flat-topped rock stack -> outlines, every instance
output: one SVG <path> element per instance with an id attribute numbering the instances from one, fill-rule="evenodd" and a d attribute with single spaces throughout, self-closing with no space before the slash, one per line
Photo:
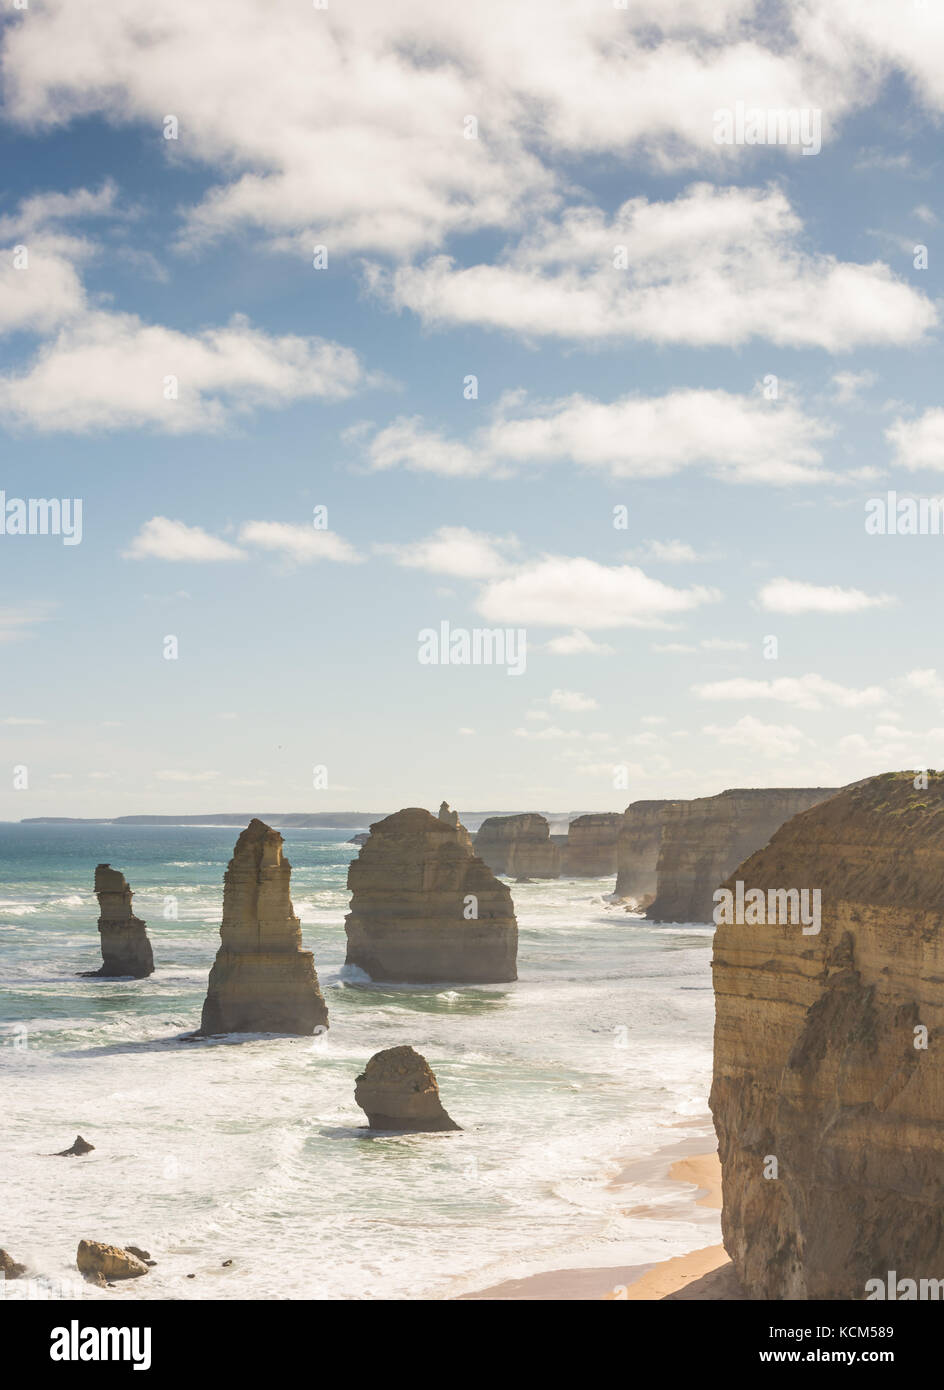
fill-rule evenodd
<path id="1" fill-rule="evenodd" d="M 615 895 L 640 909 L 648 907 L 657 895 L 657 868 L 667 810 L 675 803 L 669 800 L 641 800 L 631 803 L 624 811 L 618 837 Z"/>
<path id="2" fill-rule="evenodd" d="M 510 892 L 474 852 L 465 827 L 420 808 L 406 808 L 372 825 L 370 836 L 349 868 L 348 886 L 352 893 L 351 909 L 345 921 L 348 943 L 346 962 L 361 968 L 374 980 L 409 982 L 449 981 L 479 983 L 516 980 L 517 924 Z"/>
<path id="3" fill-rule="evenodd" d="M 100 935 L 103 964 L 97 971 L 83 972 L 87 977 L 145 977 L 154 972 L 153 952 L 144 921 L 136 917 L 132 910 L 133 894 L 123 874 L 107 864 L 99 864 L 95 869 L 94 890 L 98 900 L 100 913 L 98 928 Z"/>
<path id="4" fill-rule="evenodd" d="M 944 1279 L 944 778 L 931 773 L 928 790 L 916 790 L 911 772 L 885 775 L 854 785 L 785 823 L 765 846 L 734 870 L 725 887 L 751 889 L 821 892 L 820 931 L 807 934 L 778 910 L 759 925 L 723 922 L 715 929 L 713 970 L 716 1010 L 712 1107 L 723 1168 L 723 1240 L 749 1298 L 856 1300 L 903 1295 L 887 1289 L 892 1278 L 909 1298 L 938 1296 L 920 1292 L 920 1281 Z"/>
<path id="5" fill-rule="evenodd" d="M 536 812 L 515 815 L 491 817 L 484 820 L 475 838 L 475 851 L 494 873 L 520 878 L 556 878 L 560 876 L 562 859 L 560 846 L 551 840 L 548 820 Z"/>
<path id="6" fill-rule="evenodd" d="M 774 789 L 730 789 L 715 796 L 672 802 L 665 811 L 657 870 L 657 895 L 645 913 L 648 919 L 658 921 L 707 923 L 713 921 L 713 892 L 744 859 L 765 845 L 776 830 L 793 816 L 835 795 L 837 788 L 778 788 Z"/>
<path id="7" fill-rule="evenodd" d="M 437 1080 L 427 1061 L 410 1046 L 399 1046 L 379 1052 L 370 1058 L 364 1072 L 356 1078 L 355 1101 L 366 1112 L 370 1129 L 406 1132 L 440 1132 L 461 1130 L 442 1107 Z"/>
<path id="8" fill-rule="evenodd" d="M 220 934 L 222 942 L 210 974 L 199 1034 L 266 1032 L 305 1036 L 328 1024 L 328 1016 L 310 951 L 302 950 L 300 922 L 293 910 L 290 894 L 291 864 L 283 857 L 281 834 L 255 818 L 238 839 L 224 877 L 223 913 Z"/>
<path id="9" fill-rule="evenodd" d="M 577 817 L 569 823 L 566 847 L 561 870 L 564 875 L 574 877 L 599 877 L 616 874 L 617 868 L 618 840 L 623 819 L 622 812 L 588 814 Z"/>

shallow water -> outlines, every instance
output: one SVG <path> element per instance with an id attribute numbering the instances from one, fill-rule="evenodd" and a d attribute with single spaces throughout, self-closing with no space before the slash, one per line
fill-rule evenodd
<path id="1" fill-rule="evenodd" d="M 512 985 L 375 986 L 343 963 L 346 865 L 358 848 L 344 843 L 355 831 L 285 830 L 293 899 L 330 1010 L 330 1032 L 319 1039 L 246 1038 L 187 1043 L 181 1036 L 198 1025 L 209 969 L 217 948 L 223 874 L 237 834 L 231 827 L 24 826 L 0 824 L 0 976 L 3 986 L 2 1030 L 4 1218 L 0 1246 L 55 1279 L 70 1277 L 79 1238 L 145 1246 L 159 1262 L 148 1277 L 105 1294 L 81 1285 L 89 1298 L 442 1298 L 540 1268 L 653 1262 L 718 1240 L 718 1213 L 682 1204 L 665 1184 L 616 1189 L 610 1179 L 628 1163 L 691 1134 L 714 1146 L 705 1106 L 711 1071 L 710 927 L 648 925 L 606 902 L 612 879 L 511 884 L 519 922 L 519 981 Z M 368 1138 L 353 1098 L 354 1080 L 372 1052 L 406 1042 L 428 1057 L 460 1134 Z M 101 860 L 124 872 L 135 892 L 134 909 L 148 924 L 158 970 L 147 981 L 80 980 L 76 972 L 100 965 L 92 875 Z M 78 1133 L 97 1147 L 81 1160 L 51 1157 Z M 656 1214 L 626 1214 L 649 1201 Z"/>

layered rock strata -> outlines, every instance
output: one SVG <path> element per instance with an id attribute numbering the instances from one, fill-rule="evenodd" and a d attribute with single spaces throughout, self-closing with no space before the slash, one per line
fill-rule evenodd
<path id="1" fill-rule="evenodd" d="M 154 965 L 152 946 L 147 934 L 146 923 L 134 915 L 131 907 L 133 894 L 123 874 L 106 864 L 99 864 L 95 869 L 94 890 L 98 899 L 100 915 L 98 923 L 103 961 L 102 966 L 97 971 L 81 972 L 87 977 L 126 977 L 143 978 L 153 973 Z"/>
<path id="2" fill-rule="evenodd" d="M 475 852 L 494 873 L 521 878 L 558 878 L 561 871 L 561 847 L 551 840 L 547 818 L 535 813 L 486 818 L 475 837 Z"/>
<path id="3" fill-rule="evenodd" d="M 562 873 L 572 877 L 599 877 L 616 874 L 617 870 L 618 841 L 623 819 L 621 812 L 588 814 L 578 817 L 569 824 L 566 848 L 563 858 Z"/>
<path id="4" fill-rule="evenodd" d="M 909 772 L 870 779 L 793 818 L 732 874 L 726 886 L 750 902 L 750 890 L 797 890 L 821 892 L 820 931 L 804 933 L 777 898 L 760 925 L 724 923 L 716 929 L 713 968 L 716 1010 L 712 1107 L 723 1169 L 723 1241 L 750 1299 L 888 1299 L 889 1279 L 915 1281 L 906 1296 L 922 1298 L 920 1280 L 944 1280 L 944 786 L 934 775 L 929 790 L 916 791 Z"/>
<path id="5" fill-rule="evenodd" d="M 460 1129 L 443 1108 L 435 1075 L 424 1058 L 408 1045 L 383 1050 L 371 1057 L 363 1073 L 356 1078 L 355 1101 L 366 1112 L 370 1129 L 412 1132 L 456 1131 Z"/>
<path id="6" fill-rule="evenodd" d="M 351 910 L 345 921 L 348 944 L 346 960 L 379 981 L 457 981 L 473 983 L 513 981 L 516 977 L 517 927 L 510 891 L 473 851 L 469 836 L 463 826 L 434 816 L 422 808 L 408 808 L 373 824 L 368 841 L 349 867 L 348 886 L 352 893 Z"/>
<path id="7" fill-rule="evenodd" d="M 618 838 L 615 895 L 639 907 L 647 907 L 655 898 L 657 886 L 657 867 L 667 809 L 674 804 L 668 800 L 641 800 L 630 804 L 623 813 Z"/>
<path id="8" fill-rule="evenodd" d="M 834 795 L 837 788 L 730 789 L 715 796 L 674 802 L 666 809 L 657 867 L 656 897 L 645 913 L 649 920 L 680 922 L 712 922 L 713 892 L 741 861 L 767 843 L 774 832 L 789 818 Z"/>
<path id="9" fill-rule="evenodd" d="M 305 1035 L 327 1026 L 328 1016 L 311 953 L 301 948 L 301 929 L 290 898 L 291 864 L 283 857 L 281 834 L 255 818 L 239 837 L 225 874 L 220 948 L 210 974 L 199 1034 L 262 1032 Z"/>

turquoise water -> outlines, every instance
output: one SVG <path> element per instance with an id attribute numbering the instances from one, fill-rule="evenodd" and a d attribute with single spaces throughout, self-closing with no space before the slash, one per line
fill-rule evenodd
<path id="1" fill-rule="evenodd" d="M 330 1011 L 330 1032 L 321 1039 L 244 1038 L 188 1043 L 182 1036 L 197 1026 L 218 938 L 223 876 L 238 831 L 218 827 L 0 826 L 0 935 L 3 1212 L 0 1245 L 55 1280 L 70 1276 L 79 1238 L 145 1246 L 159 1262 L 147 1278 L 108 1294 L 80 1285 L 89 1298 L 437 1298 L 549 1267 L 650 1263 L 718 1240 L 718 1213 L 685 1205 L 663 1184 L 616 1189 L 609 1182 L 625 1164 L 691 1135 L 713 1144 L 706 1106 L 711 1069 L 710 927 L 648 925 L 607 901 L 612 879 L 511 884 L 519 922 L 519 980 L 511 986 L 377 986 L 344 965 L 347 863 L 358 849 L 344 843 L 355 831 L 285 830 L 293 899 Z M 373 1052 L 407 1042 L 428 1057 L 460 1134 L 369 1138 L 353 1099 L 354 1079 Z M 135 891 L 134 910 L 148 922 L 157 969 L 149 980 L 109 982 L 76 977 L 100 964 L 93 877 L 98 861 L 122 870 Z M 51 1157 L 78 1133 L 97 1147 L 82 1160 Z"/>

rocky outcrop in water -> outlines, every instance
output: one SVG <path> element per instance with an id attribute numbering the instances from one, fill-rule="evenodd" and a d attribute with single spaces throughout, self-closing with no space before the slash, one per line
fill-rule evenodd
<path id="1" fill-rule="evenodd" d="M 929 790 L 916 791 L 908 774 L 887 774 L 854 786 L 789 821 L 727 880 L 730 891 L 789 889 L 821 891 L 821 930 L 805 934 L 777 904 L 762 925 L 721 924 L 716 929 L 713 968 L 716 1008 L 714 1072 L 711 1100 L 723 1171 L 723 1233 L 726 1248 L 750 1299 L 865 1299 L 895 1271 L 898 1280 L 944 1279 L 944 803 L 942 779 L 932 774 Z"/>
<path id="2" fill-rule="evenodd" d="M 146 1264 L 126 1250 L 96 1241 L 81 1240 L 78 1247 L 76 1262 L 79 1270 L 87 1279 L 96 1280 L 99 1275 L 105 1280 L 120 1280 L 139 1277 L 148 1273 L 148 1268 Z"/>
<path id="3" fill-rule="evenodd" d="M 0 1288 L 3 1280 L 10 1281 L 23 1277 L 27 1272 L 27 1267 L 15 1261 L 11 1255 L 4 1249 L 0 1249 Z"/>
<path id="4" fill-rule="evenodd" d="M 425 1059 L 410 1046 L 401 1046 L 382 1051 L 371 1057 L 363 1073 L 356 1078 L 355 1101 L 367 1113 L 369 1128 L 377 1130 L 416 1132 L 436 1132 L 461 1130 L 442 1107 L 436 1077 Z"/>
<path id="5" fill-rule="evenodd" d="M 618 840 L 623 818 L 621 812 L 588 814 L 578 817 L 569 823 L 565 854 L 563 858 L 562 874 L 572 877 L 600 877 L 615 874 L 617 870 L 617 854 Z"/>
<path id="6" fill-rule="evenodd" d="M 667 809 L 673 803 L 668 800 L 640 800 L 629 805 L 624 812 L 618 837 L 615 895 L 638 908 L 645 908 L 655 899 L 657 884 L 657 867 Z"/>
<path id="7" fill-rule="evenodd" d="M 94 890 L 98 899 L 100 913 L 98 928 L 100 934 L 103 963 L 99 970 L 81 973 L 86 977 L 126 977 L 143 978 L 153 973 L 154 965 L 152 947 L 146 931 L 146 923 L 133 914 L 131 905 L 133 894 L 124 876 L 106 864 L 99 864 L 95 871 Z"/>
<path id="8" fill-rule="evenodd" d="M 351 910 L 345 921 L 348 943 L 346 962 L 361 968 L 375 981 L 417 981 L 506 982 L 516 979 L 517 925 L 510 892 L 473 851 L 467 831 L 420 808 L 408 808 L 373 824 L 369 839 L 349 867 L 348 886 L 352 893 Z"/>
<path id="9" fill-rule="evenodd" d="M 56 1156 L 81 1156 L 87 1153 L 94 1151 L 95 1146 L 88 1143 L 81 1135 L 77 1135 L 71 1147 L 61 1151 L 57 1151 Z"/>
<path id="10" fill-rule="evenodd" d="M 238 839 L 224 877 L 223 913 L 220 934 L 222 943 L 210 973 L 199 1035 L 257 1032 L 305 1035 L 327 1026 L 328 1016 L 311 953 L 302 949 L 300 923 L 293 910 L 290 894 L 291 866 L 282 854 L 282 835 L 255 818 Z"/>
<path id="11" fill-rule="evenodd" d="M 484 820 L 475 838 L 475 851 L 493 872 L 519 878 L 558 878 L 561 870 L 561 847 L 551 840 L 548 821 L 536 812 L 516 815 L 490 817 Z"/>
<path id="12" fill-rule="evenodd" d="M 731 789 L 714 796 L 670 803 L 665 810 L 657 870 L 656 897 L 645 913 L 649 920 L 676 922 L 712 922 L 714 891 L 743 860 L 767 843 L 774 832 L 789 818 L 834 795 L 837 788 Z"/>

